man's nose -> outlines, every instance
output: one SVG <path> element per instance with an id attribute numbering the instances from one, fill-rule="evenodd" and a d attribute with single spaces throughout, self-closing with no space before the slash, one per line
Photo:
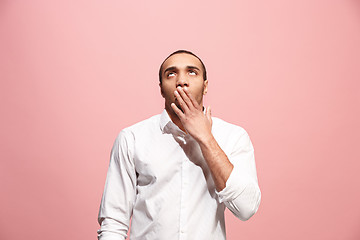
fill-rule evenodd
<path id="1" fill-rule="evenodd" d="M 181 75 L 180 74 L 177 80 L 176 87 L 180 86 L 182 87 L 186 87 L 184 86 L 188 87 L 189 85 L 189 83 L 186 77 L 187 76 Z"/>

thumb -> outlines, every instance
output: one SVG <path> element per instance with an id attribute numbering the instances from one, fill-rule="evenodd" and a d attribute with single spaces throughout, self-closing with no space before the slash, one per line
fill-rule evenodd
<path id="1" fill-rule="evenodd" d="M 212 121 L 211 116 L 211 109 L 209 105 L 206 110 L 206 116 L 210 122 Z"/>

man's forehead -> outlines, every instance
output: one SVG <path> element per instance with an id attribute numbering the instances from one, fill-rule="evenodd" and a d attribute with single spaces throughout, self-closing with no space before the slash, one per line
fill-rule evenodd
<path id="1" fill-rule="evenodd" d="M 199 59 L 196 57 L 190 54 L 184 53 L 179 53 L 171 56 L 165 61 L 163 65 L 163 69 L 165 69 L 168 67 L 176 67 L 183 68 L 190 66 L 194 66 L 200 68 L 198 69 L 202 69 L 202 65 Z"/>

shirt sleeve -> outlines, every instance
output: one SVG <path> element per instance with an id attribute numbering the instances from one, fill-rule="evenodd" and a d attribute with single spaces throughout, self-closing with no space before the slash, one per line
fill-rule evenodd
<path id="1" fill-rule="evenodd" d="M 234 167 L 226 183 L 226 187 L 219 192 L 216 191 L 220 202 L 224 202 L 225 206 L 238 218 L 243 221 L 247 220 L 256 213 L 260 204 L 261 194 L 258 184 L 255 161 L 254 154 L 254 149 L 250 139 L 246 131 L 243 128 L 241 132 L 236 138 L 235 142 L 236 142 L 232 152 L 228 156 L 229 161 L 233 164 Z"/>
<path id="2" fill-rule="evenodd" d="M 124 240 L 127 236 L 131 216 L 136 195 L 136 174 L 131 152 L 132 146 L 133 144 L 130 139 L 126 137 L 126 133 L 123 129 L 117 137 L 112 147 L 105 185 L 99 210 L 98 221 L 100 225 L 100 229 L 97 231 L 99 240 Z"/>

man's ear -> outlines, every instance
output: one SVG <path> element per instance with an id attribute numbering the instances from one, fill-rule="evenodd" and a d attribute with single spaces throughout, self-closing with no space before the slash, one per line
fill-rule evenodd
<path id="1" fill-rule="evenodd" d="M 204 86 L 203 95 L 205 95 L 207 93 L 208 89 L 208 80 L 205 80 L 204 82 Z"/>
<path id="2" fill-rule="evenodd" d="M 159 84 L 160 90 L 162 97 L 164 97 L 162 86 L 161 81 Z"/>

